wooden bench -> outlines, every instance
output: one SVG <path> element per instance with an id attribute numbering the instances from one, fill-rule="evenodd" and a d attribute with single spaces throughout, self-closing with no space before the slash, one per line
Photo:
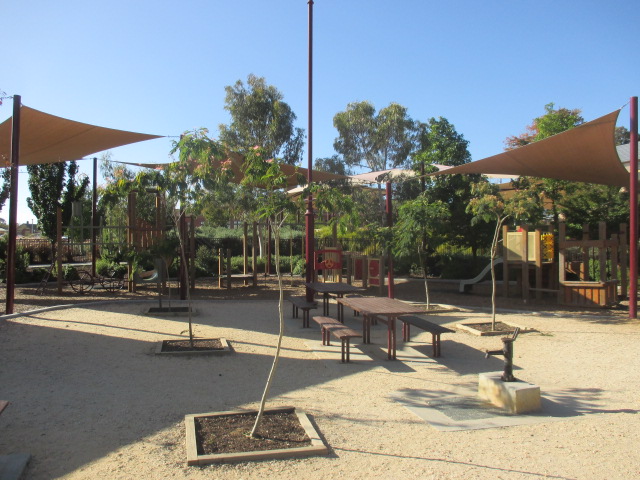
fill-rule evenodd
<path id="1" fill-rule="evenodd" d="M 425 319 L 414 315 L 406 315 L 398 317 L 398 319 L 403 322 L 403 341 L 410 341 L 410 326 L 412 325 L 423 330 L 430 332 L 432 335 L 433 357 L 440 357 L 441 351 L 441 346 L 440 335 L 443 333 L 454 333 L 454 330 L 432 323 Z"/>
<path id="2" fill-rule="evenodd" d="M 292 318 L 298 318 L 299 313 L 299 309 L 303 311 L 303 328 L 309 328 L 309 310 L 317 308 L 317 302 L 308 302 L 304 296 L 292 296 L 286 299 L 292 303 Z"/>
<path id="3" fill-rule="evenodd" d="M 330 336 L 332 335 L 341 340 L 341 363 L 348 363 L 350 360 L 350 339 L 355 338 L 362 337 L 361 333 L 345 326 L 334 318 L 321 316 L 314 316 L 313 320 L 321 326 L 322 340 L 323 345 L 330 346 Z"/>

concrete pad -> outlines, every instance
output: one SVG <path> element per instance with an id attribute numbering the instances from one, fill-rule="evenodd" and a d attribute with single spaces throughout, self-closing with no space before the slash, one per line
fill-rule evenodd
<path id="1" fill-rule="evenodd" d="M 566 407 L 548 399 L 542 399 L 542 408 L 540 412 L 518 415 L 512 414 L 507 411 L 479 398 L 474 390 L 461 388 L 449 391 L 440 391 L 411 389 L 393 392 L 390 397 L 398 402 L 410 411 L 439 431 L 456 431 L 508 427 L 541 423 L 562 420 L 580 415 L 577 411 Z"/>
<path id="2" fill-rule="evenodd" d="M 3 455 L 0 456 L 0 480 L 19 480 L 23 478 L 23 475 L 28 463 L 31 459 L 31 455 L 26 453 L 15 453 L 17 454 Z"/>
<path id="3" fill-rule="evenodd" d="M 519 380 L 512 382 L 506 382 L 501 379 L 502 372 L 479 373 L 478 394 L 480 398 L 487 401 L 500 408 L 503 408 L 509 412 L 515 414 L 519 414 L 537 411 L 541 409 L 541 399 L 539 386 Z"/>

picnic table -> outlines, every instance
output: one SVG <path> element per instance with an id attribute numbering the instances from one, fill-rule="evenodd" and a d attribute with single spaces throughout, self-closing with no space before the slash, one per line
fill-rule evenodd
<path id="1" fill-rule="evenodd" d="M 362 289 L 346 283 L 330 282 L 310 282 L 305 285 L 314 292 L 323 294 L 323 315 L 329 315 L 329 298 L 331 294 L 336 295 L 336 297 L 341 298 L 346 294 L 364 291 Z"/>
<path id="2" fill-rule="evenodd" d="M 387 350 L 389 360 L 396 360 L 396 319 L 402 315 L 425 313 L 424 307 L 417 306 L 395 299 L 384 297 L 345 297 L 337 299 L 339 306 L 346 306 L 362 314 L 363 328 L 363 343 L 370 343 L 370 335 L 371 321 L 373 317 L 382 318 L 386 316 L 388 329 L 387 340 L 388 343 Z M 343 308 L 338 308 L 338 320 L 344 322 L 343 315 L 344 317 Z"/>

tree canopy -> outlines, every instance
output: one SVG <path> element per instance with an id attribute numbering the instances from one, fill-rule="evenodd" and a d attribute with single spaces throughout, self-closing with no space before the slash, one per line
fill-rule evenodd
<path id="1" fill-rule="evenodd" d="M 44 235 L 54 242 L 57 235 L 57 208 L 62 207 L 62 219 L 63 225 L 69 225 L 72 214 L 72 202 L 82 199 L 89 185 L 89 177 L 77 178 L 78 168 L 76 161 L 26 166 L 29 175 L 28 184 L 31 196 L 27 200 L 27 204 L 38 220 L 39 226 Z"/>
<path id="2" fill-rule="evenodd" d="M 376 113 L 374 105 L 367 101 L 349 103 L 345 111 L 337 113 L 334 117 L 333 122 L 339 136 L 334 140 L 334 148 L 338 153 L 343 155 L 344 161 L 348 166 L 368 167 L 372 172 L 406 165 L 414 145 L 415 123 L 408 115 L 406 108 L 394 102 Z"/>
<path id="3" fill-rule="evenodd" d="M 219 125 L 220 139 L 229 149 L 247 155 L 254 146 L 258 146 L 264 151 L 268 158 L 281 157 L 285 163 L 295 164 L 300 160 L 304 141 L 304 129 L 294 127 L 294 123 L 297 117 L 290 107 L 283 99 L 283 94 L 275 87 L 267 84 L 265 78 L 249 74 L 246 85 L 239 79 L 234 85 L 225 87 L 226 95 L 224 108 L 230 112 L 232 122 L 228 125 L 223 124 Z"/>

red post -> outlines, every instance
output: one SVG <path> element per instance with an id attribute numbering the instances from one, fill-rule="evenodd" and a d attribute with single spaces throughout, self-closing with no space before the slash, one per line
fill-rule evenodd
<path id="1" fill-rule="evenodd" d="M 7 251 L 6 266 L 6 280 L 7 284 L 6 295 L 6 314 L 12 314 L 14 311 L 15 287 L 15 268 L 16 252 L 17 218 L 18 184 L 19 163 L 20 129 L 21 95 L 14 95 L 13 100 L 12 135 L 11 146 L 11 167 L 9 210 L 9 225 Z"/>
<path id="2" fill-rule="evenodd" d="M 630 186 L 629 190 L 630 196 L 629 200 L 630 204 L 629 259 L 630 269 L 629 308 L 629 318 L 637 318 L 637 292 L 638 270 L 638 212 L 637 212 L 638 200 L 638 97 L 631 97 L 630 104 Z"/>
<path id="3" fill-rule="evenodd" d="M 308 153 L 308 161 L 307 182 L 310 187 L 312 183 L 312 173 L 313 159 L 312 155 L 313 135 L 313 106 L 312 102 L 313 80 L 313 0 L 309 0 L 308 5 Z M 307 200 L 307 210 L 305 214 L 306 262 L 306 282 L 309 283 L 313 281 L 315 248 L 314 231 L 314 221 L 313 198 L 310 193 Z M 314 292 L 307 287 L 306 290 L 306 301 L 313 302 Z"/>
<path id="4" fill-rule="evenodd" d="M 394 298 L 394 286 L 393 265 L 393 261 L 391 248 L 389 245 L 387 255 L 388 257 L 387 264 L 388 292 L 388 298 Z M 386 204 L 387 226 L 389 229 L 391 235 L 391 229 L 393 225 L 392 210 L 392 195 L 391 182 L 387 180 L 386 185 Z"/>
<path id="5" fill-rule="evenodd" d="M 92 261 L 92 275 L 96 277 L 96 270 L 97 254 L 98 250 L 97 245 L 97 231 L 98 227 L 97 208 L 97 157 L 93 157 L 92 195 L 92 217 L 91 239 Z"/>

